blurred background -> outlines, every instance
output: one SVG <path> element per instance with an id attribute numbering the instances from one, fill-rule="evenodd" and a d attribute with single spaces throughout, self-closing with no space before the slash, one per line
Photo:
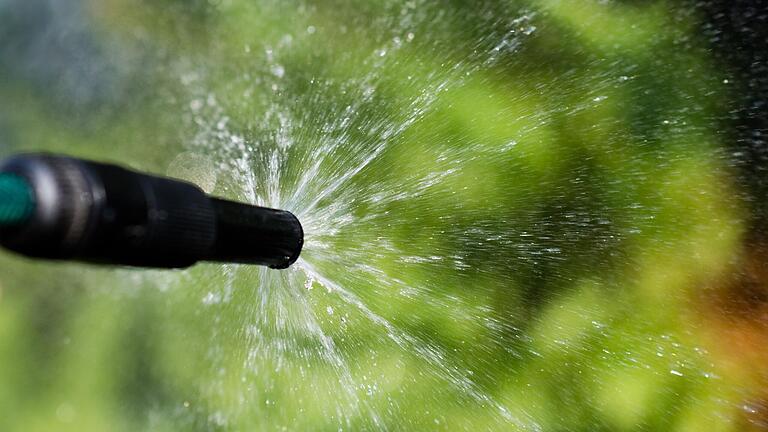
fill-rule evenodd
<path id="1" fill-rule="evenodd" d="M 206 264 L 183 271 L 160 272 L 31 261 L 0 252 L 0 431 L 511 430 L 615 430 L 743 431 L 768 429 L 768 176 L 768 146 L 768 6 L 762 1 L 501 0 L 497 1 L 355 0 L 0 0 L 0 157 L 27 151 L 47 151 L 112 162 L 190 180 L 216 195 L 291 210 L 302 218 L 308 238 L 302 261 L 288 271 Z"/>

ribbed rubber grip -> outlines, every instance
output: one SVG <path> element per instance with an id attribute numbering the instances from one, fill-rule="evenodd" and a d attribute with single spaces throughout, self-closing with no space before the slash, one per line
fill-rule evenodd
<path id="1" fill-rule="evenodd" d="M 208 197 L 196 187 L 187 183 L 157 177 L 143 176 L 141 178 L 147 198 L 148 220 L 148 230 L 142 247 L 148 255 L 156 256 L 160 259 L 171 259 L 175 257 L 197 261 L 211 250 L 216 238 L 216 215 Z"/>

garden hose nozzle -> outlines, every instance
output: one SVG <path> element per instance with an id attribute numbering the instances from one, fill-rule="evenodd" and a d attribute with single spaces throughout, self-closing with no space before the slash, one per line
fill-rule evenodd
<path id="1" fill-rule="evenodd" d="M 187 182 L 135 172 L 118 166 L 53 155 L 19 155 L 0 164 L 0 246 L 29 257 L 59 260 L 73 260 L 95 263 L 160 268 L 184 268 L 201 261 L 208 261 L 265 265 L 277 269 L 287 268 L 297 260 L 303 245 L 303 229 L 297 218 L 289 212 L 234 202 L 208 196 L 201 189 Z"/>

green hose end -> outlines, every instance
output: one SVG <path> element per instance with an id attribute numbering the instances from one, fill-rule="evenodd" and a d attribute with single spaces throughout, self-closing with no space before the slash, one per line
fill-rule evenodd
<path id="1" fill-rule="evenodd" d="M 35 206 L 34 194 L 30 185 L 21 177 L 11 174 L 6 174 L 0 173 L 0 226 L 9 226 L 22 224 L 30 218 L 34 212 Z"/>

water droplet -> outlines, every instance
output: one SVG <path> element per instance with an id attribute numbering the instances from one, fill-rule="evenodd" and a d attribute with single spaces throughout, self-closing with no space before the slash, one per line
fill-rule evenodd
<path id="1" fill-rule="evenodd" d="M 207 293 L 202 300 L 202 301 L 204 305 L 211 305 L 219 303 L 221 299 L 219 295 L 215 293 L 211 292 Z"/>
<path id="2" fill-rule="evenodd" d="M 283 66 L 281 65 L 274 65 L 271 69 L 271 73 L 275 76 L 279 78 L 283 78 L 285 74 L 285 70 Z"/>

